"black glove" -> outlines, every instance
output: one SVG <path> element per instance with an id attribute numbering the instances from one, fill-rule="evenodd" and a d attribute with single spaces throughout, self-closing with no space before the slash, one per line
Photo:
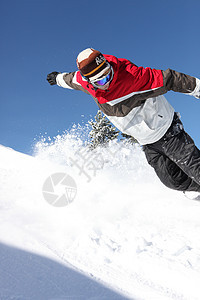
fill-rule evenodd
<path id="1" fill-rule="evenodd" d="M 57 71 L 53 72 L 47 75 L 47 81 L 48 81 L 50 85 L 56 85 L 57 84 L 56 79 L 56 78 L 59 73 L 60 72 L 55 72 Z"/>

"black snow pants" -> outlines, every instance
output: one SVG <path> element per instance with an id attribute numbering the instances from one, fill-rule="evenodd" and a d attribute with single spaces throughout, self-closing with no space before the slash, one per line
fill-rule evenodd
<path id="1" fill-rule="evenodd" d="M 190 136 L 184 131 L 182 123 L 179 118 L 177 113 L 175 113 L 173 121 L 170 127 L 164 136 L 158 141 L 154 143 L 143 146 L 144 151 L 148 162 L 154 169 L 163 184 L 172 189 L 183 191 L 196 191 L 200 192 L 200 150 L 195 146 L 194 142 Z"/>

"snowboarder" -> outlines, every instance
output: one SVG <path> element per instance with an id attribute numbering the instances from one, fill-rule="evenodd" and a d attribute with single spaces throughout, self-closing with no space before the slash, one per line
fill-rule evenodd
<path id="1" fill-rule="evenodd" d="M 115 126 L 125 134 L 133 136 L 143 147 L 148 162 L 154 169 L 160 179 L 167 187 L 181 191 L 195 191 L 200 192 L 200 151 L 195 145 L 191 137 L 184 131 L 182 123 L 179 116 L 163 95 L 170 90 L 191 95 L 199 99 L 200 97 L 200 79 L 169 69 L 165 71 L 148 68 L 138 67 L 127 59 L 117 58 L 111 55 L 104 55 L 100 52 L 89 47 L 78 54 L 77 61 L 78 71 L 66 73 L 53 72 L 47 75 L 48 82 L 52 85 L 56 84 L 64 88 L 79 90 L 91 95 L 101 110 Z"/>

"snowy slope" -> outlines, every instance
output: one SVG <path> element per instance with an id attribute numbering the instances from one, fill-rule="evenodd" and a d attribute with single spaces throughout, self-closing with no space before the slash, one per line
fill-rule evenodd
<path id="1" fill-rule="evenodd" d="M 69 134 L 58 138 L 50 144 L 43 142 L 37 145 L 35 157 L 28 156 L 0 146 L 0 252 L 1 256 L 0 269 L 0 299 L 30 300 L 63 299 L 138 299 L 186 299 L 191 300 L 200 298 L 200 202 L 188 200 L 181 193 L 167 189 L 159 181 L 147 163 L 140 147 L 113 143 L 106 149 L 100 149 L 88 155 L 81 140 Z M 63 207 L 52 206 L 44 199 L 42 191 L 44 183 L 49 176 L 60 172 L 70 175 L 77 183 L 77 194 L 73 202 Z M 64 193 L 58 188 L 55 193 Z M 77 167 L 84 163 L 84 168 Z"/>

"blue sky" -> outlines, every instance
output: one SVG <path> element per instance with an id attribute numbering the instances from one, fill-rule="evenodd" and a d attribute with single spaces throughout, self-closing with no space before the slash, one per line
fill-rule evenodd
<path id="1" fill-rule="evenodd" d="M 35 0 L 8 1 L 1 2 L 0 13 L 1 37 L 0 56 L 1 64 L 0 81 L 1 85 L 0 94 L 0 144 L 10 147 L 25 153 L 31 153 L 34 142 L 39 139 L 40 135 L 45 133 L 52 137 L 78 123 L 86 122 L 97 113 L 97 106 L 91 97 L 79 91 L 68 90 L 55 86 L 51 87 L 46 80 L 46 75 L 52 71 L 68 72 L 76 70 L 76 58 L 79 52 L 88 47 L 92 47 L 106 54 L 110 54 L 129 59 L 139 66 L 150 67 L 164 70 L 170 68 L 200 78 L 200 47 L 199 30 L 200 0 L 187 1 L 171 0 L 160 0 L 156 1 L 140 0 L 120 1 L 114 0 L 101 2 L 97 1 Z M 194 139 L 198 147 L 200 147 L 199 129 L 200 125 L 200 101 L 192 97 L 170 91 L 166 96 L 168 100 L 181 115 L 186 130 Z"/>

